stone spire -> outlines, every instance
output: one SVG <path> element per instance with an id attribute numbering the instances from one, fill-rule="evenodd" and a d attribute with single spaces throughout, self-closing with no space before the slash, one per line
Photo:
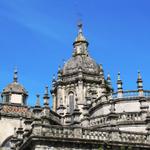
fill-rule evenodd
<path id="1" fill-rule="evenodd" d="M 52 84 L 52 91 L 51 92 L 55 89 L 56 79 L 55 74 L 53 75 Z"/>
<path id="2" fill-rule="evenodd" d="M 89 43 L 88 42 L 84 36 L 83 34 L 82 27 L 83 26 L 81 22 L 79 23 L 78 24 L 78 34 L 73 44 L 74 48 L 74 51 L 73 56 L 82 55 L 88 55 L 88 51 L 87 48 Z"/>
<path id="3" fill-rule="evenodd" d="M 35 95 L 37 96 L 37 98 L 35 106 L 33 109 L 33 113 L 34 117 L 38 119 L 39 122 L 40 119 L 42 108 L 40 105 L 40 95 L 39 94 Z"/>
<path id="4" fill-rule="evenodd" d="M 44 98 L 43 96 L 44 102 L 44 106 L 48 106 L 49 104 L 49 97 L 50 99 L 48 92 L 48 86 L 46 86 L 45 89 Z"/>
<path id="5" fill-rule="evenodd" d="M 121 79 L 120 76 L 120 72 L 118 73 L 117 84 L 118 94 L 118 98 L 121 98 L 123 95 L 123 91 L 122 84 L 123 84 Z"/>
<path id="6" fill-rule="evenodd" d="M 40 107 L 40 95 L 39 94 L 35 95 L 37 96 L 36 105 L 36 107 Z"/>
<path id="7" fill-rule="evenodd" d="M 123 85 L 121 78 L 120 77 L 120 73 L 119 71 L 117 81 L 117 85 L 118 91 L 123 89 L 122 87 L 122 83 Z"/>
<path id="8" fill-rule="evenodd" d="M 57 77 L 57 81 L 60 82 L 61 82 L 61 78 L 62 74 L 61 66 L 58 67 Z"/>
<path id="9" fill-rule="evenodd" d="M 100 75 L 103 77 L 104 77 L 104 73 L 103 66 L 101 63 L 99 66 L 100 71 Z"/>
<path id="10" fill-rule="evenodd" d="M 107 82 L 108 86 L 112 89 L 112 86 L 110 74 L 108 74 L 107 77 Z"/>
<path id="11" fill-rule="evenodd" d="M 16 67 L 14 70 L 13 82 L 14 81 L 16 84 L 18 81 L 18 72 Z"/>
<path id="12" fill-rule="evenodd" d="M 111 78 L 109 73 L 107 76 L 107 81 L 106 79 L 107 83 L 107 89 L 110 94 L 110 99 L 112 96 L 113 90 Z"/>
<path id="13" fill-rule="evenodd" d="M 143 96 L 143 82 L 142 77 L 140 71 L 138 73 L 137 86 L 139 94 L 139 96 Z"/>
<path id="14" fill-rule="evenodd" d="M 143 89 L 143 82 L 142 77 L 140 71 L 138 71 L 138 75 L 137 84 L 138 91 L 139 90 Z"/>

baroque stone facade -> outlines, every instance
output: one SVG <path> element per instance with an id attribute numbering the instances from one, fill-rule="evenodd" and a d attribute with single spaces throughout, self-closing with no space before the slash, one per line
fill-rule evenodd
<path id="1" fill-rule="evenodd" d="M 150 91 L 143 89 L 143 81 L 140 72 L 138 72 L 137 83 L 137 90 L 125 91 L 123 89 L 123 84 L 119 72 L 117 82 L 118 90 L 114 92 L 111 82 L 110 74 L 106 78 L 104 75 L 104 71 L 102 65 L 97 64 L 89 55 L 88 48 L 89 43 L 84 36 L 82 30 L 82 24 L 78 24 L 79 29 L 78 34 L 73 44 L 73 53 L 71 58 L 65 63 L 63 67 L 58 69 L 57 78 L 53 77 L 51 93 L 53 101 L 53 109 L 50 109 L 49 104 L 49 92 L 48 87 L 45 87 L 45 92 L 43 98 L 43 106 L 40 106 L 40 97 L 38 94 L 35 106 L 31 107 L 26 105 L 28 93 L 22 85 L 18 81 L 17 71 L 15 69 L 13 82 L 6 87 L 2 92 L 1 96 L 3 101 L 0 105 L 0 141 L 1 149 L 24 150 L 99 150 L 120 150 L 124 149 L 129 150 L 150 150 Z"/>

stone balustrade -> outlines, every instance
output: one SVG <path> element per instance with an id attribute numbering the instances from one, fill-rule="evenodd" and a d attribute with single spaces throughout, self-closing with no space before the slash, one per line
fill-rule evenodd
<path id="1" fill-rule="evenodd" d="M 128 121 L 144 121 L 142 115 L 142 113 L 138 112 L 126 112 L 128 113 L 124 113 L 118 114 L 118 118 L 117 122 Z"/>
<path id="2" fill-rule="evenodd" d="M 138 144 L 142 143 L 143 144 L 150 145 L 149 136 L 148 134 L 144 133 L 127 132 L 116 130 L 93 130 L 85 128 L 75 127 L 62 127 L 62 128 L 54 126 L 51 126 L 48 128 L 33 129 L 33 133 L 35 133 L 31 135 L 38 136 L 51 137 L 55 138 L 68 139 L 72 139 L 72 138 L 77 139 L 88 140 L 101 141 L 110 142 L 108 141 L 114 142 L 127 143 L 136 144 L 134 143 Z"/>
<path id="3" fill-rule="evenodd" d="M 141 121 L 145 121 L 143 117 L 141 112 L 125 112 L 121 113 L 117 113 L 118 118 L 117 119 L 116 121 L 118 124 L 124 122 L 133 122 L 138 121 L 136 122 Z M 90 121 L 90 125 L 91 127 L 95 126 L 99 126 L 99 127 L 108 125 L 110 124 L 110 120 L 108 119 L 108 115 L 104 116 L 91 117 Z"/>
<path id="4" fill-rule="evenodd" d="M 139 91 L 137 90 L 132 90 L 128 91 L 123 91 L 121 99 L 122 98 L 126 98 L 139 97 Z M 143 92 L 142 96 L 145 97 L 150 97 L 150 91 L 148 90 L 143 90 Z M 118 97 L 118 92 L 114 93 L 113 93 L 112 97 L 113 99 L 117 99 Z"/>

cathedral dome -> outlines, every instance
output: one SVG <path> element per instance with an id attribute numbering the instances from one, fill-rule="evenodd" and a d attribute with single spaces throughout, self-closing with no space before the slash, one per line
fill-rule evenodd
<path id="1" fill-rule="evenodd" d="M 98 74 L 100 70 L 100 68 L 98 64 L 88 55 L 88 42 L 84 36 L 82 30 L 82 24 L 80 24 L 78 25 L 79 29 L 78 34 L 73 44 L 74 48 L 73 57 L 66 62 L 63 68 L 63 75 L 70 74 L 74 73 L 79 71 L 79 69 L 86 73 L 93 74 Z"/>
<path id="2" fill-rule="evenodd" d="M 14 82 L 6 86 L 6 88 L 4 88 L 3 93 L 9 93 L 9 92 L 21 94 L 27 94 L 27 92 L 23 86 L 17 82 Z"/>
<path id="3" fill-rule="evenodd" d="M 83 55 L 78 55 L 74 57 L 73 57 L 66 62 L 63 68 L 63 75 L 70 74 L 74 73 L 79 71 L 80 68 L 83 72 L 91 74 L 99 74 L 100 68 L 98 64 L 89 56 Z"/>

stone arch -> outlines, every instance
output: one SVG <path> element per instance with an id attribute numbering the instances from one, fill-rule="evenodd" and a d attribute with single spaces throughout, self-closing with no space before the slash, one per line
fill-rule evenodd
<path id="1" fill-rule="evenodd" d="M 8 137 L 2 142 L 1 147 L 3 147 L 10 148 L 11 144 L 11 138 L 14 136 L 12 135 Z"/>

